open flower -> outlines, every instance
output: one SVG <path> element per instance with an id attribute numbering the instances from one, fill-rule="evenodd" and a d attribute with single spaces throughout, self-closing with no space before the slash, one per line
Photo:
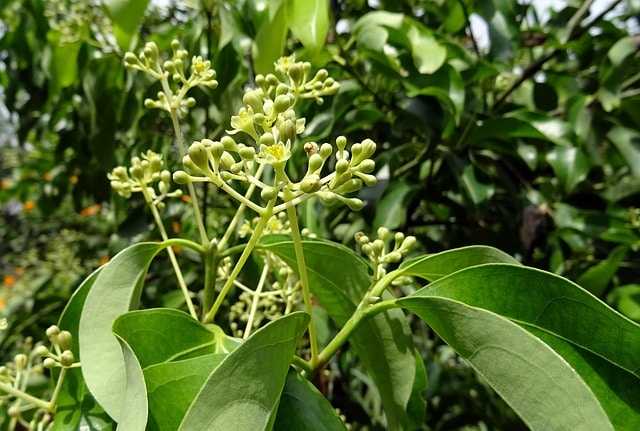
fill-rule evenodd
<path id="1" fill-rule="evenodd" d="M 248 134 L 255 139 L 257 139 L 257 133 L 255 129 L 254 122 L 254 116 L 253 109 L 250 107 L 246 108 L 244 107 L 239 110 L 238 115 L 231 117 L 231 123 L 232 130 L 227 130 L 227 133 L 232 134 L 236 134 L 240 132 L 244 132 Z"/>
<path id="2" fill-rule="evenodd" d="M 283 144 L 281 141 L 270 146 L 262 145 L 261 144 L 260 151 L 257 155 L 256 159 L 259 163 L 264 164 L 270 164 L 272 165 L 281 164 L 287 161 L 291 157 L 290 144 Z"/>

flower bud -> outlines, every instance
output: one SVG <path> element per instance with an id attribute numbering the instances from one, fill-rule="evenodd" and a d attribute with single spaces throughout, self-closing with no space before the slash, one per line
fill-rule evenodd
<path id="1" fill-rule="evenodd" d="M 225 151 L 221 154 L 220 161 L 220 167 L 225 170 L 230 170 L 232 167 L 236 162 L 232 155 L 230 153 Z"/>
<path id="2" fill-rule="evenodd" d="M 17 354 L 14 358 L 15 365 L 18 370 L 22 370 L 23 369 L 27 366 L 28 362 L 28 357 L 24 354 Z"/>
<path id="3" fill-rule="evenodd" d="M 273 134 L 269 132 L 267 132 L 262 135 L 261 135 L 259 139 L 259 143 L 260 145 L 264 145 L 268 147 L 274 145 L 275 141 Z"/>
<path id="4" fill-rule="evenodd" d="M 399 246 L 403 241 L 405 237 L 405 235 L 401 232 L 396 232 L 394 235 L 394 240 L 397 246 Z"/>
<path id="5" fill-rule="evenodd" d="M 373 251 L 373 247 L 371 243 L 367 243 L 363 245 L 362 244 L 362 249 L 363 253 L 368 254 L 366 255 L 371 255 Z"/>
<path id="6" fill-rule="evenodd" d="M 366 159 L 362 161 L 356 167 L 358 171 L 365 173 L 372 173 L 375 168 L 375 162 L 371 159 Z"/>
<path id="7" fill-rule="evenodd" d="M 331 145 L 327 143 L 323 143 L 320 148 L 319 153 L 323 159 L 327 159 L 332 153 L 333 149 Z"/>
<path id="8" fill-rule="evenodd" d="M 383 240 L 379 239 L 375 239 L 371 244 L 372 244 L 372 251 L 378 255 L 382 253 L 384 248 L 384 244 Z"/>
<path id="9" fill-rule="evenodd" d="M 383 261 L 389 263 L 395 263 L 399 262 L 402 258 L 402 255 L 399 251 L 395 251 L 388 254 L 384 257 Z"/>
<path id="10" fill-rule="evenodd" d="M 368 236 L 367 236 L 363 233 L 365 232 L 359 231 L 354 236 L 355 241 L 361 245 L 367 244 L 370 240 L 369 240 Z"/>
<path id="11" fill-rule="evenodd" d="M 266 82 L 264 75 L 260 74 L 259 74 L 255 76 L 255 83 L 260 87 L 261 87 L 265 86 Z"/>
<path id="12" fill-rule="evenodd" d="M 291 105 L 292 100 L 288 94 L 284 94 L 276 97 L 274 103 L 274 107 L 275 111 L 279 113 L 282 112 L 286 111 Z"/>
<path id="13" fill-rule="evenodd" d="M 220 142 L 221 142 L 224 148 L 224 150 L 229 151 L 237 151 L 238 146 L 234 139 L 230 136 L 226 135 L 222 137 Z"/>
<path id="14" fill-rule="evenodd" d="M 348 207 L 353 211 L 357 211 L 361 210 L 364 206 L 364 202 L 360 199 L 356 198 L 350 198 L 345 201 L 345 202 Z"/>
<path id="15" fill-rule="evenodd" d="M 21 413 L 21 410 L 19 405 L 17 404 L 15 404 L 10 407 L 9 408 L 7 411 L 8 416 L 12 418 L 19 418 Z M 12 419 L 15 420 L 17 419 Z"/>
<path id="16" fill-rule="evenodd" d="M 57 366 L 57 362 L 53 359 L 51 358 L 45 358 L 43 362 L 43 367 L 49 369 L 51 369 Z"/>
<path id="17" fill-rule="evenodd" d="M 372 140 L 368 138 L 361 142 L 363 158 L 369 158 L 375 153 L 376 149 L 376 143 Z"/>
<path id="18" fill-rule="evenodd" d="M 361 189 L 363 184 L 360 179 L 354 178 L 355 179 L 350 179 L 346 181 L 334 190 L 336 193 L 343 194 L 347 194 L 352 193 Z"/>
<path id="19" fill-rule="evenodd" d="M 256 153 L 254 147 L 244 146 L 239 150 L 239 153 L 240 157 L 244 160 L 249 160 L 249 161 L 254 159 Z"/>
<path id="20" fill-rule="evenodd" d="M 319 69 L 316 73 L 315 78 L 313 79 L 320 81 L 324 81 L 327 79 L 328 75 L 328 71 L 325 69 Z"/>
<path id="21" fill-rule="evenodd" d="M 72 340 L 72 336 L 70 332 L 65 330 L 66 331 L 61 331 L 59 335 L 58 336 L 58 343 L 61 349 L 66 350 L 70 348 Z"/>
<path id="22" fill-rule="evenodd" d="M 189 148 L 188 153 L 191 160 L 197 167 L 204 171 L 208 170 L 208 158 L 206 149 L 204 145 L 200 142 L 194 142 Z"/>
<path id="23" fill-rule="evenodd" d="M 217 141 L 213 141 L 211 144 L 210 149 L 212 155 L 214 159 L 219 160 L 222 156 L 225 150 L 224 146 L 221 142 Z"/>
<path id="24" fill-rule="evenodd" d="M 59 326 L 53 325 L 46 330 L 46 334 L 49 339 L 50 339 L 57 336 L 60 332 Z"/>
<path id="25" fill-rule="evenodd" d="M 262 199 L 267 200 L 272 200 L 276 195 L 276 189 L 272 187 L 267 187 L 269 188 L 266 188 L 261 191 L 261 195 Z"/>
<path id="26" fill-rule="evenodd" d="M 130 171 L 132 178 L 141 181 L 144 179 L 144 170 L 141 165 L 137 165 L 130 168 Z"/>
<path id="27" fill-rule="evenodd" d="M 317 191 L 321 188 L 321 184 L 319 176 L 314 174 L 315 175 L 310 175 L 306 177 L 302 180 L 300 184 L 300 188 L 303 192 L 308 193 L 313 193 Z"/>
<path id="28" fill-rule="evenodd" d="M 74 362 L 75 359 L 73 353 L 69 350 L 64 350 L 60 357 L 60 362 L 62 366 L 67 367 L 71 366 Z"/>
<path id="29" fill-rule="evenodd" d="M 190 176 L 184 171 L 180 170 L 173 173 L 173 181 L 178 184 L 185 185 L 183 184 L 188 184 L 192 181 L 191 180 Z"/>
<path id="30" fill-rule="evenodd" d="M 385 240 L 389 237 L 390 231 L 385 227 L 379 227 L 377 230 L 377 237 L 383 240 Z"/>
<path id="31" fill-rule="evenodd" d="M 244 93 L 243 99 L 243 103 L 250 106 L 255 112 L 262 112 L 263 106 L 263 95 L 262 90 L 250 90 Z"/>
<path id="32" fill-rule="evenodd" d="M 415 245 L 417 241 L 415 237 L 413 236 L 409 236 L 404 239 L 404 240 L 400 248 L 403 253 L 405 254 L 411 250 Z"/>
<path id="33" fill-rule="evenodd" d="M 38 356 L 46 356 L 49 354 L 49 350 L 46 346 L 42 345 L 40 345 L 34 350 L 34 354 L 35 354 Z"/>
<path id="34" fill-rule="evenodd" d="M 281 83 L 277 85 L 276 90 L 276 96 L 287 94 L 289 92 L 289 88 L 286 84 L 282 83 Z"/>
<path id="35" fill-rule="evenodd" d="M 308 166 L 308 172 L 314 173 L 322 168 L 323 164 L 324 164 L 324 160 L 321 155 L 316 153 L 317 154 L 313 154 L 309 157 Z"/>
<path id="36" fill-rule="evenodd" d="M 160 178 L 162 182 L 167 184 L 171 182 L 171 173 L 167 170 L 163 170 L 160 175 Z"/>
<path id="37" fill-rule="evenodd" d="M 171 42 L 171 47 L 173 51 L 178 51 L 180 48 L 180 43 L 177 39 L 173 39 Z"/>
<path id="38" fill-rule="evenodd" d="M 345 148 L 347 143 L 347 140 L 345 136 L 338 136 L 336 139 L 336 145 L 340 151 L 344 151 Z"/>
<path id="39" fill-rule="evenodd" d="M 126 54 L 125 52 L 124 60 L 125 64 L 130 66 L 133 65 L 137 64 L 139 61 L 135 54 L 131 52 L 127 52 Z"/>
<path id="40" fill-rule="evenodd" d="M 153 100 L 149 98 L 146 98 L 144 101 L 144 107 L 148 109 L 152 109 L 157 107 L 157 103 Z"/>
<path id="41" fill-rule="evenodd" d="M 343 159 L 341 159 L 337 161 L 335 166 L 335 170 L 338 175 L 345 173 L 348 169 L 350 164 L 347 160 Z"/>
<path id="42" fill-rule="evenodd" d="M 367 174 L 357 173 L 357 176 L 363 181 L 365 185 L 369 187 L 374 185 L 377 183 L 377 179 L 375 176 Z"/>
<path id="43" fill-rule="evenodd" d="M 311 155 L 317 153 L 319 149 L 318 145 L 314 142 L 308 142 L 304 144 L 304 151 L 308 154 L 306 155 Z"/>
<path id="44" fill-rule="evenodd" d="M 199 172 L 200 170 L 193 162 L 190 157 L 189 155 L 185 155 L 182 160 L 183 165 L 188 171 L 195 172 Z"/>
<path id="45" fill-rule="evenodd" d="M 289 75 L 292 79 L 293 81 L 296 85 L 300 85 L 302 81 L 303 77 L 303 68 L 301 63 L 294 63 L 289 69 Z"/>

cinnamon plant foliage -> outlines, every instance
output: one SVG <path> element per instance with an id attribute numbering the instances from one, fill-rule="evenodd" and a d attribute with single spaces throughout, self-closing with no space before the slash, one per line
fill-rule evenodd
<path id="1" fill-rule="evenodd" d="M 639 154 L 637 130 L 638 66 L 634 2 L 610 1 L 598 10 L 589 2 L 570 4 L 544 15 L 531 3 L 453 0 L 374 3 L 284 0 L 263 2 L 175 2 L 161 8 L 145 1 L 5 1 L 1 12 L 2 184 L 0 340 L 6 365 L 0 368 L 0 429 L 242 430 L 438 429 L 464 426 L 541 429 L 632 430 L 640 426 L 638 379 L 640 340 L 637 279 Z M 471 22 L 485 22 L 488 32 L 484 37 Z"/>

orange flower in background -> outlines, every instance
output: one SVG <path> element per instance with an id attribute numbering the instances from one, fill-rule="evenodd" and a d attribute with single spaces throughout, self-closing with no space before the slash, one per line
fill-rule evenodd
<path id="1" fill-rule="evenodd" d="M 101 208 L 101 204 L 96 204 L 89 206 L 81 210 L 80 215 L 83 217 L 89 217 L 94 216 L 99 212 Z"/>
<path id="2" fill-rule="evenodd" d="M 42 177 L 45 181 L 50 182 L 53 178 L 52 174 L 49 172 L 45 172 Z"/>
<path id="3" fill-rule="evenodd" d="M 173 221 L 172 224 L 172 229 L 174 233 L 178 234 L 180 233 L 182 228 L 180 223 L 177 221 Z"/>
<path id="4" fill-rule="evenodd" d="M 100 265 L 103 265 L 109 262 L 110 258 L 108 255 L 103 255 L 105 256 L 101 256 L 99 260 Z"/>
<path id="5" fill-rule="evenodd" d="M 7 189 L 11 187 L 12 185 L 12 181 L 9 179 L 1 179 L 0 182 L 0 189 Z"/>
<path id="6" fill-rule="evenodd" d="M 4 298 L 0 297 L 0 310 L 3 310 L 6 306 L 6 300 Z"/>
<path id="7" fill-rule="evenodd" d="M 181 198 L 182 201 L 186 203 L 190 202 L 191 200 L 190 196 L 188 195 L 182 195 Z"/>
<path id="8" fill-rule="evenodd" d="M 11 287 L 15 284 L 16 280 L 15 276 L 8 274 L 9 275 L 5 275 L 3 279 L 3 285 L 6 287 Z"/>
<path id="9" fill-rule="evenodd" d="M 27 212 L 31 212 L 35 207 L 35 203 L 33 201 L 29 200 L 30 201 L 26 201 L 23 205 L 23 211 L 29 213 Z"/>

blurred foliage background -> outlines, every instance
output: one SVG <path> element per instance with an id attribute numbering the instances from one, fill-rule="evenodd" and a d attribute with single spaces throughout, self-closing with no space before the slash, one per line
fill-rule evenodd
<path id="1" fill-rule="evenodd" d="M 145 110 L 143 100 L 158 91 L 141 76 L 127 72 L 121 63 L 125 52 L 153 39 L 164 51 L 175 37 L 191 51 L 212 59 L 221 85 L 214 90 L 194 90 L 198 106 L 182 121 L 187 139 L 216 138 L 227 128 L 230 116 L 240 106 L 241 89 L 252 84 L 254 74 L 268 72 L 278 56 L 293 54 L 327 70 L 342 86 L 339 93 L 322 106 L 310 102 L 299 107 L 307 118 L 306 140 L 322 142 L 345 134 L 353 142 L 369 136 L 377 142 L 377 186 L 361 193 L 368 204 L 361 213 L 325 208 L 312 200 L 303 208 L 303 225 L 320 236 L 349 244 L 355 232 L 384 226 L 416 236 L 427 253 L 470 244 L 491 244 L 517 257 L 525 263 L 569 277 L 632 319 L 640 321 L 640 199 L 640 2 L 615 0 L 556 2 L 551 10 L 534 0 L 196 0 L 151 2 L 145 0 L 0 0 L 0 318 L 6 328 L 0 332 L 0 354 L 8 356 L 29 336 L 36 335 L 56 319 L 73 290 L 87 274 L 133 241 L 158 239 L 142 201 L 126 201 L 111 194 L 105 173 L 143 150 L 152 149 L 177 165 L 170 124 L 161 112 Z M 520 429 L 525 428 L 503 402 L 432 333 L 415 322 L 428 378 L 426 429 Z M 348 417 L 355 429 L 380 429 L 382 415 L 379 397 L 354 358 L 346 354 L 339 359 L 324 390 Z M 213 232 L 223 229 L 234 207 L 211 186 L 200 188 L 208 227 Z M 157 266 L 145 292 L 145 304 L 170 305 L 179 301 L 167 268 Z M 172 232 L 196 236 L 188 204 L 172 202 L 167 211 Z M 186 278 L 199 278 L 195 261 Z"/>

